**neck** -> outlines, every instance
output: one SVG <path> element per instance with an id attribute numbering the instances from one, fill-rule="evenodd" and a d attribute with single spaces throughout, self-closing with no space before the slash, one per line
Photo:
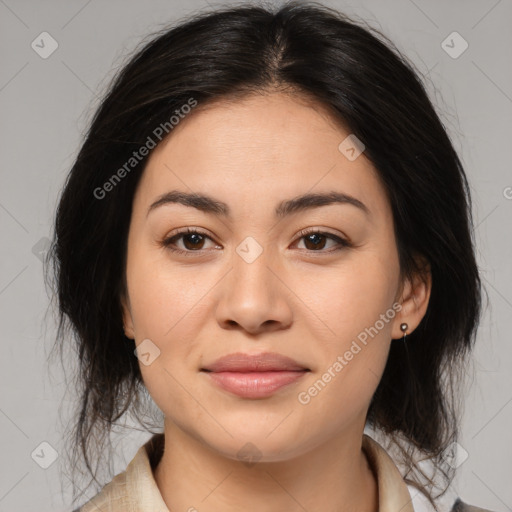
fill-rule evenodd
<path id="1" fill-rule="evenodd" d="M 176 425 L 166 422 L 165 429 L 165 448 L 163 456 L 154 472 L 156 483 L 169 510 L 181 510 L 217 512 L 232 512 L 241 510 L 275 512 L 303 512 L 307 510 L 322 510 L 328 512 L 378 511 L 378 491 L 375 477 L 361 448 L 362 432 L 354 432 L 350 435 L 344 434 L 299 456 L 278 462 L 259 462 L 252 465 L 226 457 L 212 450 L 180 429 Z"/>

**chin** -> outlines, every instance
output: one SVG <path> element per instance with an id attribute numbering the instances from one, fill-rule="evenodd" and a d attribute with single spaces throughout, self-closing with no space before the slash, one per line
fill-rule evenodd
<path id="1" fill-rule="evenodd" d="M 305 428 L 281 425 L 276 429 L 279 422 L 275 423 L 270 427 L 266 423 L 260 422 L 260 426 L 252 424 L 252 428 L 242 428 L 238 425 L 225 423 L 225 427 L 232 436 L 224 435 L 211 438 L 211 431 L 202 437 L 202 442 L 209 446 L 211 450 L 229 459 L 245 462 L 249 465 L 256 462 L 278 462 L 290 460 L 308 451 L 316 445 L 310 437 L 303 439 L 299 437 L 299 432 L 308 432 Z"/>

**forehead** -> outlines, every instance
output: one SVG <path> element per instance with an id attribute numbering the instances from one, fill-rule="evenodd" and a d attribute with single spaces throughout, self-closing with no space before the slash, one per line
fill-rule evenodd
<path id="1" fill-rule="evenodd" d="M 176 125 L 170 135 L 154 149 L 148 160 L 137 194 L 136 202 L 146 206 L 164 192 L 175 189 L 203 193 L 220 198 L 233 206 L 233 211 L 241 213 L 269 202 L 274 203 L 309 192 L 323 192 L 335 190 L 357 197 L 373 210 L 387 209 L 387 202 L 383 187 L 373 166 L 363 153 L 354 160 L 349 160 L 338 147 L 352 134 L 321 105 L 306 98 L 274 93 L 249 96 L 238 100 L 220 101 L 198 107 Z"/>

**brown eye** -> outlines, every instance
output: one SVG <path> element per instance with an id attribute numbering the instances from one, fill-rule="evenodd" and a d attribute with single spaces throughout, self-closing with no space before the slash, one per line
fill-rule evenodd
<path id="1" fill-rule="evenodd" d="M 305 243 L 306 248 L 312 250 L 319 249 L 323 249 L 325 246 L 327 237 L 325 235 L 317 233 L 312 233 L 304 237 Z"/>
<path id="2" fill-rule="evenodd" d="M 332 252 L 350 246 L 350 243 L 346 240 L 336 235 L 318 230 L 301 231 L 302 236 L 299 240 L 304 240 L 305 249 L 309 251 L 318 252 Z M 335 242 L 335 247 L 332 249 L 323 250 L 329 240 Z M 336 243 L 338 246 L 336 249 Z"/>
<path id="3" fill-rule="evenodd" d="M 197 249 L 202 249 L 204 244 L 205 239 L 202 234 L 196 233 L 188 233 L 180 236 L 183 240 L 183 243 L 186 249 L 192 250 Z"/>
<path id="4" fill-rule="evenodd" d="M 188 228 L 169 237 L 162 241 L 162 245 L 171 251 L 183 254 L 188 254 L 201 251 L 206 248 L 204 246 L 207 240 L 213 240 L 205 233 L 194 229 Z M 182 248 L 176 247 L 181 240 Z"/>

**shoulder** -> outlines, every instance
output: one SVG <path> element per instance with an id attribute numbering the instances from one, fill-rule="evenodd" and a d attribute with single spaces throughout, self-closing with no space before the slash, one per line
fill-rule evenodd
<path id="1" fill-rule="evenodd" d="M 426 496 L 425 491 L 414 485 L 409 485 L 404 479 L 391 455 L 376 439 L 364 433 L 363 440 L 363 448 L 376 477 L 381 498 L 380 505 L 384 505 L 384 510 L 392 509 L 389 505 L 396 502 L 401 504 L 400 512 L 492 512 L 489 510 L 471 505 L 462 501 L 453 489 L 449 489 L 440 497 L 434 500 L 435 504 Z"/>
<path id="2" fill-rule="evenodd" d="M 448 490 L 443 497 L 437 499 L 434 506 L 423 492 L 411 485 L 406 485 L 411 495 L 411 501 L 413 506 L 414 512 L 492 512 L 490 510 L 474 506 L 464 502 L 452 491 Z"/>
<path id="3" fill-rule="evenodd" d="M 126 477 L 126 472 L 123 472 L 117 475 L 98 492 L 95 496 L 80 507 L 72 512 L 115 512 L 118 510 L 123 510 L 118 507 L 125 504 L 127 498 Z"/>
<path id="4" fill-rule="evenodd" d="M 146 509 L 155 512 L 169 512 L 161 496 L 153 475 L 153 469 L 162 456 L 164 445 L 164 434 L 160 433 L 152 436 L 145 444 L 140 447 L 126 469 L 117 475 L 98 492 L 93 498 L 73 512 L 139 512 Z"/>
<path id="5" fill-rule="evenodd" d="M 454 504 L 452 510 L 449 512 L 492 512 L 487 509 L 485 509 L 473 506 L 463 502 L 458 498 Z"/>

